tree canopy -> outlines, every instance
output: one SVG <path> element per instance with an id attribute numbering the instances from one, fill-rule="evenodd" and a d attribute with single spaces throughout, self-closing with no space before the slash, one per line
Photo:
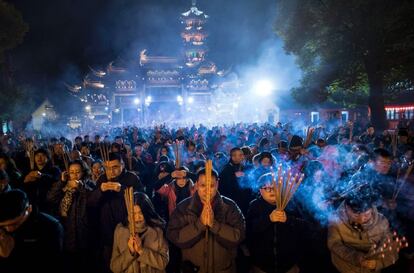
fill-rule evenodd
<path id="1" fill-rule="evenodd" d="M 10 62 L 5 56 L 8 51 L 14 48 L 22 42 L 25 34 L 28 30 L 28 26 L 24 21 L 19 11 L 15 9 L 12 5 L 0 0 L 0 89 L 1 93 L 0 100 L 0 121 L 12 119 L 17 122 L 26 121 L 30 116 L 30 109 L 33 109 L 32 101 L 29 94 L 29 89 L 18 86 L 12 81 L 12 70 Z"/>
<path id="2" fill-rule="evenodd" d="M 25 23 L 19 11 L 17 10 L 11 5 L 1 0 L 0 1 L 0 63 L 3 58 L 4 52 L 15 47 L 23 41 L 23 37 L 28 30 L 28 26 Z"/>
<path id="3" fill-rule="evenodd" d="M 401 91 L 412 89 L 414 80 L 414 28 L 412 27 L 414 19 L 414 2 L 406 0 L 389 1 L 385 0 L 280 0 L 278 3 L 275 30 L 284 42 L 284 48 L 286 52 L 296 55 L 298 64 L 304 72 L 300 87 L 293 89 L 292 94 L 300 102 L 309 104 L 332 100 L 347 104 L 368 104 L 371 111 L 371 122 L 378 128 L 386 128 L 384 100 Z"/>

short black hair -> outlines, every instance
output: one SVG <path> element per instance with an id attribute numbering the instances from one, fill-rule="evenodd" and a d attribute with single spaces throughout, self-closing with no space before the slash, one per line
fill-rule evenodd
<path id="1" fill-rule="evenodd" d="M 345 198 L 345 202 L 346 206 L 350 208 L 353 212 L 357 213 L 361 213 L 366 211 L 374 207 L 375 202 L 376 198 L 375 199 L 375 194 L 369 186 L 362 186 L 358 191 L 354 191 L 348 194 Z"/>
<path id="2" fill-rule="evenodd" d="M 240 147 L 235 147 L 231 149 L 230 152 L 230 156 L 232 156 L 234 152 L 239 151 L 243 152 L 242 151 Z"/>
<path id="3" fill-rule="evenodd" d="M 392 154 L 387 150 L 382 148 L 378 148 L 374 150 L 372 154 L 372 159 L 375 160 L 379 157 L 387 158 L 391 159 L 392 158 Z"/>
<path id="4" fill-rule="evenodd" d="M 121 162 L 122 164 L 123 162 L 122 156 L 118 153 L 113 153 L 113 152 L 109 154 L 109 161 L 112 161 L 117 160 Z"/>
<path id="5" fill-rule="evenodd" d="M 206 173 L 206 169 L 204 168 L 200 169 L 197 173 L 197 181 L 198 181 L 200 176 L 203 175 L 207 174 Z M 212 176 L 216 178 L 217 181 L 219 178 L 218 172 L 216 170 L 212 169 Z"/>
<path id="6" fill-rule="evenodd" d="M 14 189 L 0 194 L 0 222 L 5 222 L 3 221 L 11 220 L 21 215 L 24 211 L 29 205 L 29 200 L 26 193 L 18 189 Z"/>
<path id="7" fill-rule="evenodd" d="M 43 148 L 41 148 L 37 149 L 34 153 L 34 157 L 35 156 L 40 153 L 44 154 L 47 158 L 49 161 L 50 159 L 50 154 L 48 150 Z"/>

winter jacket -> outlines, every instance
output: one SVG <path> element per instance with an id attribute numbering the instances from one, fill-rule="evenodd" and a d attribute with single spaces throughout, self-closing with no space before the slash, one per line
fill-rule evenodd
<path id="1" fill-rule="evenodd" d="M 128 246 L 128 242 L 130 235 L 129 228 L 124 226 L 120 222 L 115 229 L 113 251 L 111 261 L 111 270 L 115 273 L 161 273 L 165 272 L 165 269 L 169 260 L 168 248 L 168 244 L 161 229 L 157 227 L 153 228 L 148 226 L 144 232 L 139 234 L 142 241 L 142 245 L 143 253 L 140 255 L 136 254 L 132 255 Z"/>
<path id="2" fill-rule="evenodd" d="M 124 197 L 124 191 L 126 187 L 133 187 L 135 191 L 139 191 L 143 192 L 143 186 L 138 177 L 134 174 L 124 169 L 120 176 L 111 182 L 119 182 L 121 185 L 121 192 L 109 191 L 101 192 L 101 184 L 108 181 L 106 174 L 101 175 L 97 182 L 97 189 L 91 193 L 87 201 L 88 212 L 89 218 L 96 217 L 95 221 L 90 223 L 92 226 L 97 228 L 96 232 L 99 234 L 98 239 L 99 244 L 97 252 L 98 257 L 102 258 L 101 265 L 104 271 L 109 271 L 109 269 L 115 229 L 118 223 L 123 222 L 127 217 L 127 212 Z"/>
<path id="3" fill-rule="evenodd" d="M 176 207 L 177 203 L 176 188 L 175 181 L 173 181 L 168 184 L 165 184 L 158 189 L 157 188 L 157 193 L 158 193 L 162 196 L 166 196 L 168 200 L 168 209 L 170 217 L 172 213 Z M 191 183 L 190 185 L 186 185 L 186 187 L 189 187 L 189 193 L 192 197 L 195 191 L 195 188 L 192 182 L 188 181 L 187 183 Z M 189 197 L 191 196 L 186 196 Z"/>
<path id="4" fill-rule="evenodd" d="M 37 213 L 32 212 L 24 223 L 12 234 L 15 244 L 13 249 L 7 258 L 0 258 L 0 273 L 40 272 L 45 273 L 60 272 L 62 269 L 62 251 L 63 229 L 58 220 L 47 214 L 43 213 Z"/>
<path id="5" fill-rule="evenodd" d="M 143 186 L 136 175 L 128 171 L 124 170 L 118 178 L 114 182 L 119 182 L 121 185 L 121 192 L 108 191 L 102 192 L 101 189 L 101 184 L 108 181 L 105 174 L 101 175 L 97 182 L 97 190 L 93 191 L 88 199 L 88 206 L 97 208 L 99 216 L 100 238 L 103 245 L 112 247 L 113 240 L 113 236 L 116 225 L 126 219 L 127 215 L 124 198 L 124 188 L 132 186 L 135 191 L 139 191 L 143 192 Z"/>
<path id="6" fill-rule="evenodd" d="M 214 214 L 214 223 L 212 228 L 207 229 L 201 222 L 200 217 L 203 207 L 200 198 L 196 192 L 193 197 L 188 198 L 179 203 L 171 216 L 167 231 L 167 238 L 182 250 L 182 260 L 185 262 L 191 262 L 194 266 L 199 267 L 199 273 L 234 273 L 236 268 L 234 260 L 236 256 L 237 248 L 240 243 L 245 238 L 245 223 L 243 215 L 237 205 L 231 200 L 217 193 L 212 203 Z"/>
<path id="7" fill-rule="evenodd" d="M 48 192 L 52 189 L 53 185 L 60 179 L 60 170 L 57 168 L 52 166 L 51 162 L 48 162 L 42 170 L 38 170 L 35 166 L 35 171 L 40 171 L 42 175 L 36 181 L 24 183 L 23 185 L 23 189 L 28 195 L 30 201 L 32 205 L 39 209 L 39 211 L 44 212 L 50 214 L 55 217 L 59 216 L 58 215 L 58 208 L 52 204 L 47 201 L 47 196 Z"/>
<path id="8" fill-rule="evenodd" d="M 269 216 L 276 207 L 270 204 L 261 197 L 252 201 L 249 208 L 246 220 L 246 240 L 251 256 L 253 266 L 257 267 L 262 271 L 268 273 L 283 273 L 287 272 L 296 265 L 300 266 L 301 272 L 304 272 L 305 262 L 304 257 L 306 242 L 306 227 L 305 222 L 288 214 L 286 223 L 275 222 L 271 222 Z"/>
<path id="9" fill-rule="evenodd" d="M 392 237 L 389 228 L 388 220 L 374 208 L 372 220 L 362 226 L 362 230 L 357 230 L 351 226 L 350 222 L 345 209 L 345 204 L 342 202 L 334 218 L 330 221 L 328 233 L 328 247 L 331 252 L 331 259 L 336 268 L 342 273 L 364 273 L 381 272 L 382 269 L 393 264 L 398 258 L 398 253 L 394 248 L 386 253 L 385 258 L 378 257 L 380 254 L 374 254 L 372 250 L 375 243 L 378 246 L 383 244 L 385 240 Z M 376 261 L 376 269 L 372 271 L 366 268 L 361 267 L 361 261 L 367 259 Z"/>
<path id="10" fill-rule="evenodd" d="M 90 231 L 89 228 L 89 219 L 87 213 L 87 200 L 92 191 L 95 189 L 95 185 L 91 181 L 87 180 L 82 182 L 77 189 L 73 190 L 66 187 L 66 182 L 59 181 L 54 186 L 48 195 L 48 199 L 50 202 L 58 204 L 60 211 L 61 221 L 63 225 L 65 234 L 64 239 L 64 250 L 70 252 L 74 252 L 87 249 L 89 240 L 88 235 Z M 64 205 L 67 206 L 65 215 L 62 215 L 62 210 Z M 64 203 L 68 202 L 68 204 Z"/>
<path id="11" fill-rule="evenodd" d="M 224 167 L 220 174 L 219 190 L 221 194 L 235 201 L 240 208 L 244 215 L 246 215 L 249 204 L 254 198 L 252 192 L 249 187 L 247 183 L 247 173 L 250 171 L 245 169 L 243 165 L 238 164 L 236 165 L 229 161 Z M 237 178 L 235 174 L 237 171 L 245 172 L 245 176 Z"/>

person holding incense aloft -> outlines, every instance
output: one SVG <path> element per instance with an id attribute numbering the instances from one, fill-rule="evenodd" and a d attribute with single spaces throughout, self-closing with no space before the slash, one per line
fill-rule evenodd
<path id="1" fill-rule="evenodd" d="M 252 273 L 269 273 L 278 272 L 283 273 L 306 272 L 306 259 L 304 254 L 306 250 L 306 234 L 308 233 L 305 222 L 289 214 L 289 208 L 282 209 L 280 203 L 285 195 L 277 195 L 278 191 L 272 183 L 273 179 L 271 172 L 261 176 L 257 182 L 260 189 L 260 196 L 251 202 L 246 219 L 246 240 L 251 254 L 252 268 Z"/>
<path id="2" fill-rule="evenodd" d="M 104 157 L 107 157 L 105 161 L 105 172 L 98 180 L 96 185 L 97 189 L 92 192 L 88 199 L 88 204 L 89 214 L 94 215 L 98 215 L 97 223 L 91 223 L 99 228 L 99 245 L 98 256 L 104 260 L 100 263 L 103 272 L 110 272 L 109 268 L 113 242 L 114 231 L 117 224 L 123 221 L 127 214 L 125 206 L 125 202 L 123 197 L 123 193 L 126 187 L 133 187 L 135 191 L 143 191 L 143 187 L 138 177 L 133 173 L 125 170 L 122 158 L 118 153 L 109 153 L 103 152 Z"/>
<path id="3" fill-rule="evenodd" d="M 165 226 L 165 222 L 155 211 L 153 205 L 147 195 L 143 193 L 135 192 L 133 195 L 133 216 L 132 218 L 134 227 L 129 228 L 130 223 L 128 218 L 116 226 L 114 237 L 114 241 L 111 262 L 111 270 L 115 273 L 133 273 L 137 272 L 146 273 L 159 273 L 164 272 L 169 260 L 168 248 L 168 244 L 165 238 L 163 230 Z M 132 235 L 130 229 L 135 230 Z"/>
<path id="4" fill-rule="evenodd" d="M 182 272 L 192 272 L 207 273 L 234 273 L 236 269 L 234 261 L 239 243 L 244 239 L 245 231 L 245 225 L 244 218 L 240 210 L 233 201 L 225 197 L 221 196 L 217 190 L 218 186 L 218 175 L 216 171 L 211 169 L 211 161 L 208 161 L 206 165 L 207 169 L 202 169 L 197 173 L 196 192 L 192 197 L 186 199 L 179 204 L 170 218 L 167 231 L 167 238 L 182 250 Z"/>
<path id="5" fill-rule="evenodd" d="M 328 247 L 331 252 L 331 258 L 334 265 L 340 273 L 358 273 L 381 272 L 382 269 L 390 266 L 396 262 L 398 258 L 398 252 L 402 247 L 406 247 L 405 239 L 398 238 L 390 232 L 389 225 L 387 219 L 376 210 L 369 187 L 364 187 L 355 192 L 351 192 L 337 210 L 335 214 L 330 221 L 328 233 Z"/>

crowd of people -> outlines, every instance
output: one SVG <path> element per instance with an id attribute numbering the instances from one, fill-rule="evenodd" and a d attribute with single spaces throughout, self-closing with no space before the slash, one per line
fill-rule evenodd
<path id="1" fill-rule="evenodd" d="M 0 139 L 0 272 L 89 272 L 106 273 L 137 272 L 264 273 L 279 272 L 283 273 L 306 272 L 315 273 L 414 272 L 414 250 L 411 246 L 414 236 L 414 178 L 413 173 L 414 123 L 407 122 L 394 130 L 377 131 L 372 125 L 359 126 L 355 123 L 339 123 L 332 127 L 317 126 L 304 129 L 280 123 L 273 124 L 236 124 L 231 126 L 170 128 L 164 125 L 149 128 L 127 127 L 96 131 L 70 138 L 62 135 L 43 136 L 3 134 Z M 278 167 L 286 173 L 305 175 L 302 182 L 284 210 L 278 207 L 275 177 Z M 129 213 L 125 199 L 125 191 L 133 188 L 133 218 Z M 207 173 L 206 160 L 213 160 L 213 170 Z"/>

